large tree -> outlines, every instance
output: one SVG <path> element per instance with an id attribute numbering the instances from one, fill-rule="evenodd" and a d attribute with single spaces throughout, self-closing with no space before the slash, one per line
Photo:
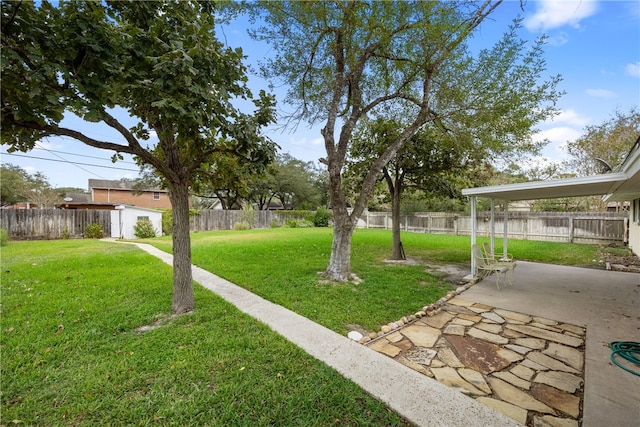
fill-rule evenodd
<path id="1" fill-rule="evenodd" d="M 632 107 L 628 111 L 616 110 L 609 119 L 599 124 L 591 125 L 585 127 L 583 135 L 573 141 L 567 142 L 567 150 L 572 158 L 565 165 L 571 172 L 581 176 L 585 176 L 608 172 L 620 165 L 640 134 L 640 110 L 636 107 Z"/>
<path id="2" fill-rule="evenodd" d="M 329 190 L 334 219 L 334 230 L 331 257 L 324 275 L 333 280 L 344 281 L 349 279 L 352 234 L 374 188 L 380 171 L 421 127 L 429 122 L 437 123 L 447 111 L 442 109 L 437 94 L 438 90 L 466 83 L 461 78 L 473 60 L 465 48 L 466 41 L 478 27 L 500 4 L 500 0 L 487 0 L 482 2 L 470 1 L 443 2 L 427 1 L 382 2 L 336 1 L 306 2 L 259 2 L 252 5 L 266 24 L 252 32 L 255 37 L 271 44 L 276 55 L 264 65 L 265 74 L 289 85 L 287 102 L 298 107 L 294 117 L 313 123 L 324 123 L 321 133 L 324 139 L 329 178 Z M 353 133 L 360 120 L 367 117 L 384 116 L 390 111 L 402 111 L 404 126 L 370 165 L 359 192 L 349 211 L 342 174 Z M 486 87 L 477 89 L 468 96 L 460 86 L 460 99 L 451 99 L 461 109 L 475 108 L 473 95 L 482 91 L 493 92 L 498 99 L 501 95 L 489 78 Z M 530 48 L 532 54 L 526 55 L 518 67 L 540 67 L 540 45 L 528 46 L 523 43 L 507 46 L 518 53 Z M 485 61 L 490 68 L 479 71 L 488 76 L 508 72 L 499 56 Z M 528 82 L 534 90 L 548 93 L 553 102 L 553 80 L 537 87 L 535 79 Z M 490 127 L 478 129 L 477 138 L 494 131 Z M 515 123 L 506 122 L 499 125 L 507 128 Z M 510 108 L 507 102 L 500 108 Z"/>
<path id="3" fill-rule="evenodd" d="M 53 189 L 49 183 L 48 178 L 41 172 L 30 174 L 20 167 L 10 164 L 0 167 L 0 200 L 1 206 L 8 206 L 13 205 L 19 202 L 25 202 L 29 203 L 36 208 L 54 208 L 56 203 L 61 202 L 63 197 L 58 189 Z"/>
<path id="4" fill-rule="evenodd" d="M 0 206 L 10 206 L 23 201 L 28 201 L 27 193 L 28 194 L 30 176 L 29 173 L 22 168 L 11 164 L 1 165 L 0 172 Z"/>
<path id="5" fill-rule="evenodd" d="M 541 58 L 543 39 L 536 42 L 533 49 L 523 49 L 525 43 L 517 36 L 520 21 L 516 21 L 492 49 L 485 49 L 474 59 L 461 47 L 457 61 L 449 61 L 441 67 L 440 75 L 449 75 L 448 85 L 440 85 L 432 91 L 433 99 L 437 100 L 438 115 L 414 134 L 381 171 L 388 188 L 392 209 L 393 259 L 403 258 L 399 224 L 400 206 L 404 190 L 411 187 L 433 196 L 453 196 L 459 194 L 461 184 L 482 184 L 473 178 L 477 165 L 538 154 L 542 144 L 533 142 L 532 137 L 537 123 L 552 116 L 556 111 L 552 104 L 559 95 L 552 89 L 558 78 L 540 82 L 545 63 Z M 361 120 L 350 150 L 351 161 L 366 171 L 369 167 L 407 125 L 403 123 L 404 111 L 387 110 L 375 120 Z"/>
<path id="6" fill-rule="evenodd" d="M 282 204 L 284 209 L 309 209 L 317 207 L 319 203 L 320 197 L 314 184 L 314 167 L 313 162 L 305 162 L 295 158 L 286 153 L 278 156 L 272 171 L 272 192 Z"/>
<path id="7" fill-rule="evenodd" d="M 406 259 L 400 236 L 400 218 L 402 197 L 406 189 L 420 189 L 426 194 L 436 196 L 454 196 L 456 192 L 455 183 L 456 177 L 463 173 L 471 157 L 468 152 L 456 146 L 456 142 L 452 135 L 443 134 L 432 127 L 426 126 L 418 131 L 396 154 L 382 169 L 381 178 L 386 185 L 391 204 L 392 220 L 392 250 L 391 259 L 397 260 Z M 378 119 L 371 123 L 365 123 L 364 128 L 356 134 L 350 152 L 348 167 L 357 178 L 358 170 L 367 172 L 370 163 L 379 155 L 379 151 L 388 145 L 388 141 L 395 139 L 402 126 L 395 120 Z M 356 187 L 360 186 L 359 180 L 355 177 Z"/>
<path id="8" fill-rule="evenodd" d="M 56 4 L 27 2 L 2 2 L 2 141 L 14 150 L 28 151 L 39 139 L 56 135 L 70 137 L 91 146 L 116 152 L 133 154 L 141 164 L 149 164 L 159 175 L 168 189 L 173 209 L 173 252 L 174 256 L 172 309 L 177 314 L 194 309 L 189 228 L 189 189 L 195 178 L 208 170 L 213 158 L 220 154 L 234 154 L 250 162 L 263 163 L 273 155 L 273 144 L 259 135 L 259 129 L 273 120 L 273 100 L 263 93 L 254 101 L 256 110 L 254 115 L 243 114 L 234 104 L 235 99 L 251 99 L 241 52 L 224 46 L 215 38 L 214 3 L 193 1 L 131 2 L 60 1 Z M 87 130 L 89 123 L 104 123 L 118 133 L 119 141 L 95 139 Z M 65 114 L 75 114 L 88 123 L 77 128 L 65 127 L 63 120 Z"/>

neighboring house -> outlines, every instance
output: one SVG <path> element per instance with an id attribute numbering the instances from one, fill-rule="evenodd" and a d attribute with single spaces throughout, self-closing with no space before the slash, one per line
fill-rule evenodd
<path id="1" fill-rule="evenodd" d="M 9 206 L 4 206 L 1 208 L 6 209 L 36 209 L 40 207 L 36 204 L 29 202 L 19 202 Z"/>
<path id="2" fill-rule="evenodd" d="M 133 181 L 105 180 L 89 179 L 89 191 L 91 195 L 91 201 L 94 203 L 101 203 L 124 204 L 155 209 L 171 209 L 171 204 L 167 190 L 156 188 L 136 191 L 133 189 L 134 183 Z"/>
<path id="3" fill-rule="evenodd" d="M 478 197 L 482 197 L 491 199 L 493 207 L 495 200 L 505 201 L 505 219 L 508 214 L 509 202 L 527 200 L 566 197 L 576 197 L 598 195 L 602 195 L 605 202 L 631 202 L 628 233 L 628 246 L 636 255 L 640 255 L 640 136 L 638 138 L 623 162 L 614 172 L 599 175 L 552 180 L 463 189 L 462 194 L 471 197 L 471 214 L 473 219 L 476 215 L 476 201 Z M 502 252 L 507 253 L 507 230 L 503 229 L 503 245 Z M 472 221 L 472 244 L 475 244 L 476 221 Z M 493 248 L 495 231 L 492 214 L 491 235 Z M 475 263 L 472 257 L 472 270 L 475 270 Z M 507 225 L 507 220 L 502 222 Z"/>
<path id="4" fill-rule="evenodd" d="M 65 209 L 113 209 L 117 205 L 126 205 L 152 209 L 171 209 L 171 204 L 167 190 L 156 188 L 141 190 L 134 190 L 134 182 L 129 181 L 109 180 L 103 180 L 89 179 L 89 193 L 67 193 L 63 202 L 55 206 Z M 191 197 L 189 203 L 191 207 Z"/>
<path id="5" fill-rule="evenodd" d="M 63 202 L 56 205 L 56 207 L 64 209 L 80 209 L 103 210 L 111 210 L 115 209 L 115 203 L 97 203 L 93 202 L 92 198 L 90 193 L 66 193 L 65 197 Z"/>

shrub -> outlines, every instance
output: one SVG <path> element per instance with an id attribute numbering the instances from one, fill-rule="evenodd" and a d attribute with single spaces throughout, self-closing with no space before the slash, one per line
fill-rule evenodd
<path id="1" fill-rule="evenodd" d="M 68 227 L 65 227 L 62 232 L 61 234 L 61 238 L 66 240 L 70 238 L 70 233 Z"/>
<path id="2" fill-rule="evenodd" d="M 4 228 L 0 228 L 0 246 L 6 246 L 10 240 L 10 237 L 8 232 L 9 231 Z"/>
<path id="3" fill-rule="evenodd" d="M 286 228 L 308 228 L 313 227 L 313 223 L 309 221 L 305 220 L 287 219 L 285 225 Z"/>
<path id="4" fill-rule="evenodd" d="M 103 229 L 101 225 L 96 223 L 92 223 L 87 225 L 85 229 L 84 236 L 85 238 L 98 239 L 105 237 L 105 234 Z"/>
<path id="5" fill-rule="evenodd" d="M 239 217 L 242 223 L 246 223 L 247 227 L 242 229 L 249 229 L 253 228 L 253 223 L 254 225 L 257 215 L 257 213 L 253 206 L 249 203 L 243 206 L 242 212 Z"/>
<path id="6" fill-rule="evenodd" d="M 249 223 L 245 221 L 242 221 L 234 223 L 233 229 L 236 230 L 247 230 L 251 229 L 251 227 Z"/>
<path id="7" fill-rule="evenodd" d="M 324 208 L 318 208 L 315 213 L 313 217 L 313 223 L 315 227 L 328 227 L 332 218 L 332 213 L 328 209 Z"/>
<path id="8" fill-rule="evenodd" d="M 168 209 L 163 211 L 162 216 L 162 231 L 163 235 L 171 235 L 172 233 L 172 209 Z"/>
<path id="9" fill-rule="evenodd" d="M 149 238 L 156 237 L 157 233 L 151 221 L 145 218 L 142 218 L 137 220 L 136 224 L 134 226 L 134 235 L 139 238 Z"/>
<path id="10" fill-rule="evenodd" d="M 270 228 L 279 228 L 280 226 L 279 222 L 278 221 L 274 219 L 275 220 L 272 220 L 270 224 Z"/>
<path id="11" fill-rule="evenodd" d="M 165 209 L 162 213 L 162 235 L 171 235 L 173 226 L 173 218 L 172 209 Z M 200 210 L 195 209 L 190 207 L 189 212 L 189 218 L 196 216 L 200 214 Z"/>

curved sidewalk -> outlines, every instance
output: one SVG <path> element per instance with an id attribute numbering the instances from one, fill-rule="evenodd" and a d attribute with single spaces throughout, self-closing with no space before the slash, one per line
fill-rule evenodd
<path id="1" fill-rule="evenodd" d="M 325 363 L 389 406 L 402 416 L 419 426 L 467 427 L 504 426 L 520 426 L 517 422 L 502 414 L 393 360 L 305 318 L 283 307 L 270 302 L 203 269 L 193 266 L 193 280 L 220 296 L 243 312 L 266 324 L 272 329 L 317 359 Z M 147 244 L 133 243 L 143 250 L 171 265 L 173 256 Z"/>

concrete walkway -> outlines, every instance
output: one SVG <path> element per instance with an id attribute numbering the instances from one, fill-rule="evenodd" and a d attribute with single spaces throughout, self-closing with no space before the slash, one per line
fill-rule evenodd
<path id="1" fill-rule="evenodd" d="M 275 331 L 317 359 L 325 363 L 389 406 L 402 416 L 419 426 L 467 427 L 506 426 L 519 426 L 517 422 L 502 414 L 393 360 L 282 307 L 253 294 L 209 272 L 194 266 L 193 277 L 196 282 L 220 296 L 245 313 L 266 324 Z M 146 244 L 135 244 L 140 248 L 171 265 L 173 256 Z"/>
<path id="2" fill-rule="evenodd" d="M 640 377 L 628 373 L 610 362 L 610 350 L 607 344 L 613 341 L 640 341 L 640 274 L 525 262 L 519 261 L 514 276 L 514 284 L 497 291 L 493 277 L 486 279 L 470 288 L 460 296 L 464 299 L 522 313 L 543 317 L 586 327 L 585 370 L 585 385 L 583 419 L 583 427 L 597 427 L 606 426 L 627 427 L 638 426 L 640 422 Z"/>

